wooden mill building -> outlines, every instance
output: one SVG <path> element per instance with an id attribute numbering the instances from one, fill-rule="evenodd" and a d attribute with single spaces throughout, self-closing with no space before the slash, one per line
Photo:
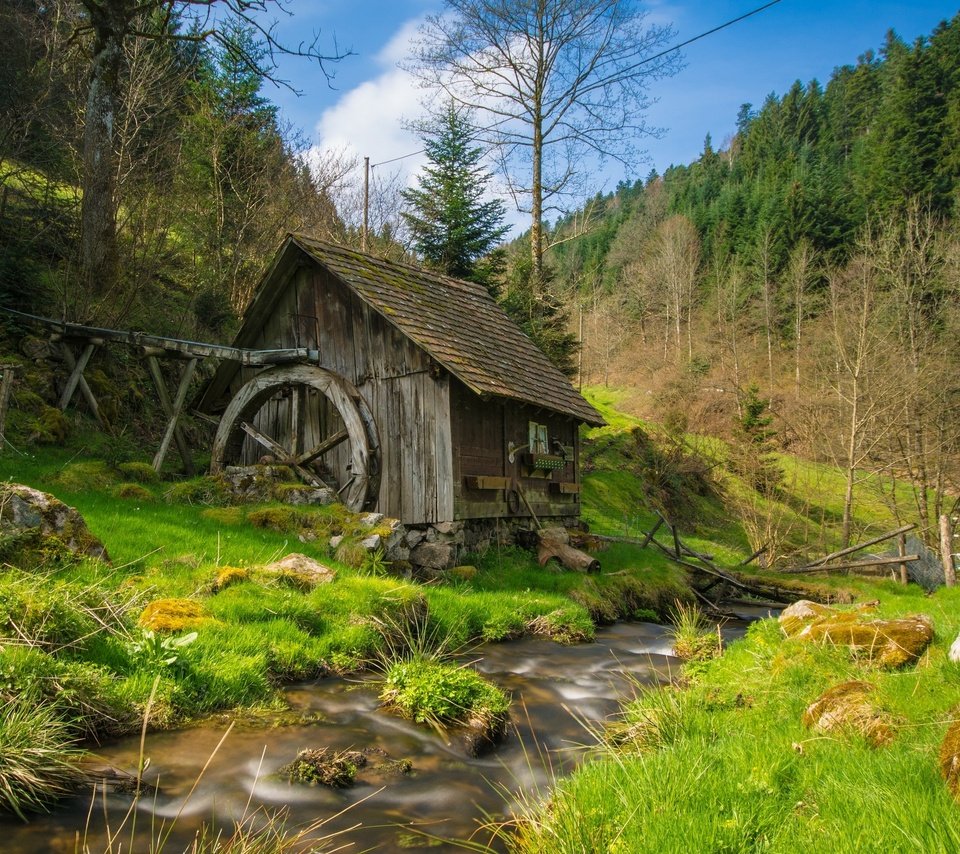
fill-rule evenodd
<path id="1" fill-rule="evenodd" d="M 270 458 L 293 465 L 301 476 L 332 487 L 355 509 L 375 510 L 410 524 L 476 519 L 577 516 L 580 508 L 579 424 L 601 425 L 603 420 L 481 286 L 384 260 L 294 233 L 284 243 L 246 311 L 234 346 L 259 350 L 306 348 L 307 363 L 263 368 L 224 361 L 206 389 L 200 408 L 222 414 L 211 469 Z"/>

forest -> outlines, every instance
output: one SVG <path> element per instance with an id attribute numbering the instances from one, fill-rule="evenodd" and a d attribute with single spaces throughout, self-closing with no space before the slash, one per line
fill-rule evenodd
<path id="1" fill-rule="evenodd" d="M 960 18 L 956 17 L 910 45 L 891 32 L 878 52 L 865 51 L 854 64 L 837 67 L 826 84 L 796 82 L 786 93 L 769 95 L 759 108 L 742 105 L 735 135 L 718 149 L 707 136 L 700 159 L 596 197 L 550 229 L 550 256 L 573 323 L 581 318 L 583 382 L 635 386 L 640 410 L 695 432 L 732 436 L 749 416 L 749 399 L 759 397 L 773 419 L 763 440 L 845 469 L 848 506 L 864 472 L 883 472 L 911 484 L 914 500 L 896 512 L 933 532 L 936 516 L 954 509 L 960 451 L 957 335 L 960 330 L 960 237 L 957 227 L 960 181 Z"/>

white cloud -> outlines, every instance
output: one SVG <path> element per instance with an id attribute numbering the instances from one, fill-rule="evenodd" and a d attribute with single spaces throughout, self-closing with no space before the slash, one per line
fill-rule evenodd
<path id="1" fill-rule="evenodd" d="M 403 127 L 404 121 L 415 120 L 424 114 L 420 104 L 421 92 L 411 75 L 397 66 L 397 62 L 409 54 L 409 45 L 420 23 L 418 18 L 406 23 L 377 54 L 376 62 L 383 70 L 377 75 L 345 93 L 334 105 L 324 111 L 316 125 L 319 150 L 340 150 L 361 158 L 368 156 L 374 164 L 402 157 L 421 148 L 422 144 L 417 135 Z M 421 154 L 383 167 L 407 175 L 415 173 L 425 161 Z"/>

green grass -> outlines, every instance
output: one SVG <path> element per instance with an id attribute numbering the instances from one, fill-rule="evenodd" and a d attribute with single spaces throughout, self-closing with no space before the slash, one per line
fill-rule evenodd
<path id="1" fill-rule="evenodd" d="M 687 687 L 647 690 L 626 706 L 601 755 L 557 785 L 548 808 L 535 808 L 513 843 L 514 851 L 600 851 L 649 852 L 713 851 L 830 852 L 949 851 L 960 846 L 957 806 L 939 775 L 937 757 L 940 742 L 960 700 L 960 666 L 947 660 L 947 651 L 960 626 L 960 591 L 944 589 L 928 600 L 918 589 L 862 582 L 863 590 L 880 596 L 882 617 L 925 612 L 934 619 L 938 638 L 914 669 L 882 672 L 840 650 L 783 638 L 774 619 L 752 625 L 745 640 L 731 645 L 722 657 L 686 667 Z M 888 747 L 875 748 L 857 734 L 821 736 L 802 727 L 801 712 L 829 686 L 851 679 L 862 679 L 876 686 L 871 699 L 894 720 L 895 739 Z"/>

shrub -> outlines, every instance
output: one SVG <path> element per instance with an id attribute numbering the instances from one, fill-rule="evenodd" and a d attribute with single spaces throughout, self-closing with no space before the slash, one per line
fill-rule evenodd
<path id="1" fill-rule="evenodd" d="M 74 792 L 84 777 L 75 764 L 84 753 L 77 746 L 69 727 L 50 707 L 38 705 L 25 698 L 18 698 L 0 707 L 0 811 L 11 812 L 26 821 L 27 813 L 47 808 L 54 800 Z"/>

